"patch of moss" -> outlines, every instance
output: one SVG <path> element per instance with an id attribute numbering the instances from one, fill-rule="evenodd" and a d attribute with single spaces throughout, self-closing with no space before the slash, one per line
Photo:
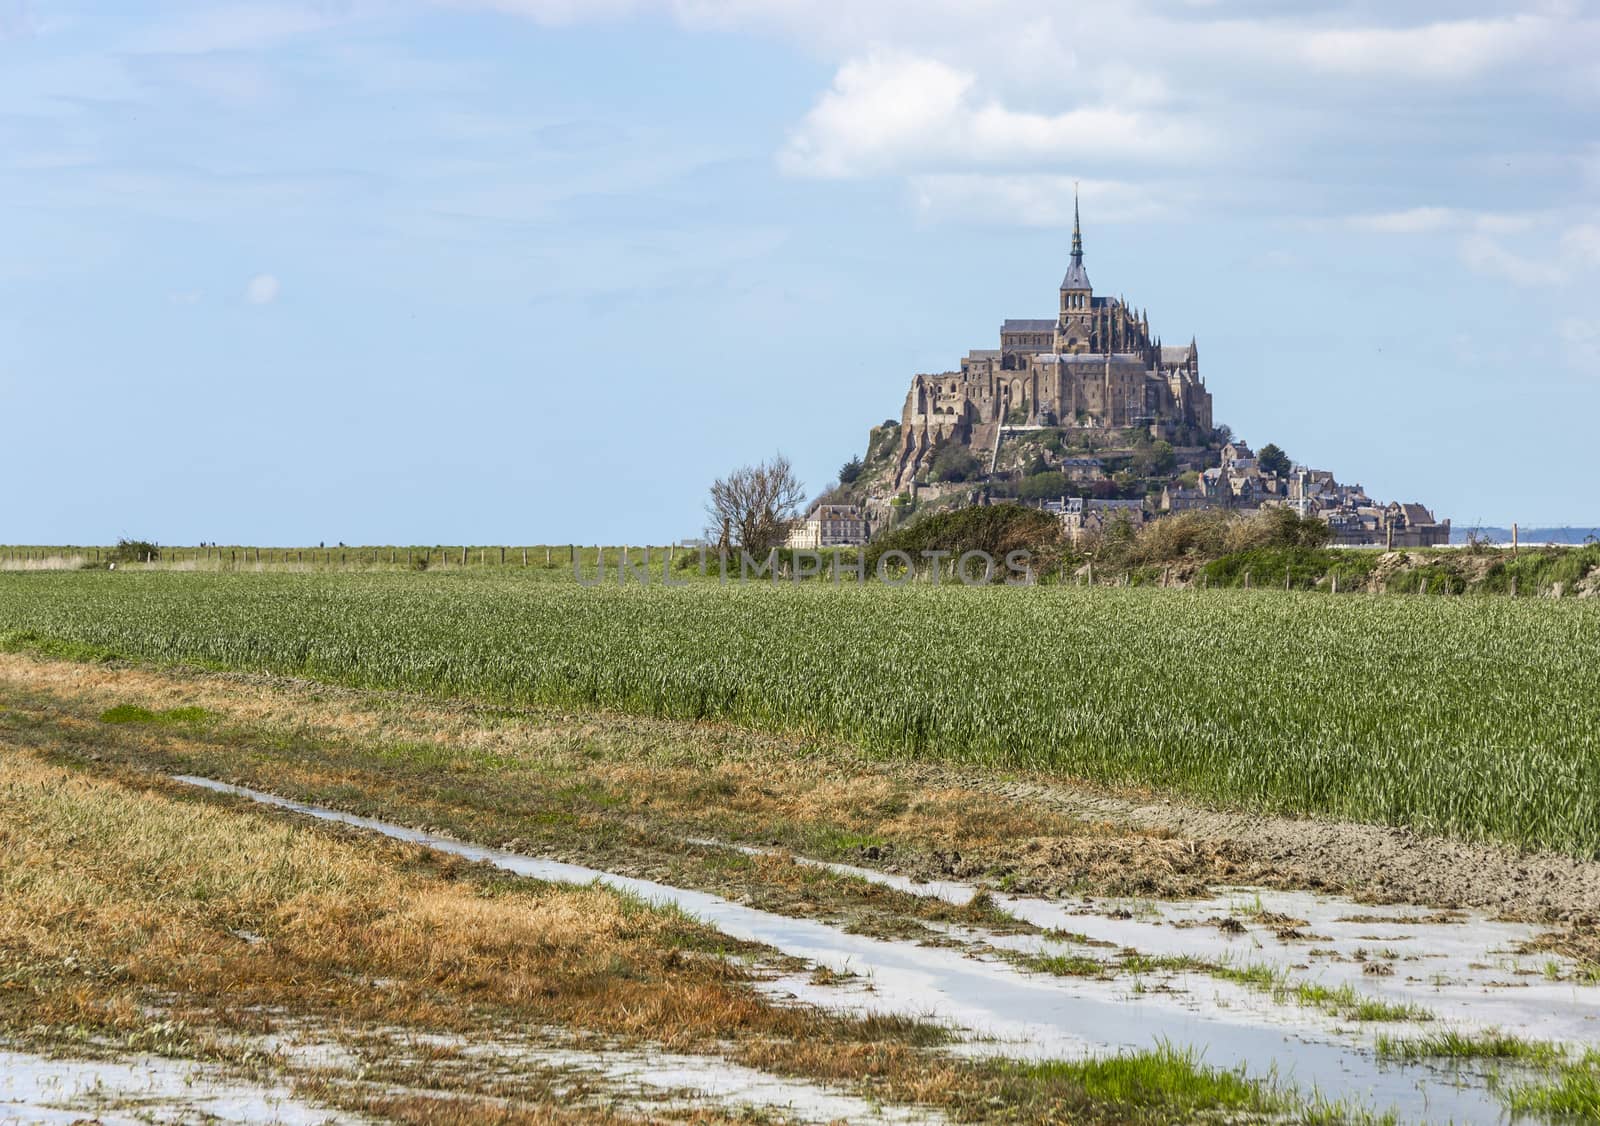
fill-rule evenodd
<path id="1" fill-rule="evenodd" d="M 160 711 L 153 711 L 137 705 L 118 705 L 101 713 L 99 718 L 102 723 L 122 725 L 181 726 L 204 724 L 217 718 L 215 714 L 202 707 L 194 706 L 179 707 Z"/>

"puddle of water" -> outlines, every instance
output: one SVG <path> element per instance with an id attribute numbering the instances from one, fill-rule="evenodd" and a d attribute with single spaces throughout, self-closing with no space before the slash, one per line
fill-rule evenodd
<path id="1" fill-rule="evenodd" d="M 1223 889 L 1213 898 L 1189 901 L 1036 899 L 995 894 L 996 905 L 1026 922 L 1153 955 L 1186 956 L 1238 966 L 1269 966 L 1291 981 L 1350 988 L 1378 1000 L 1421 1005 L 1441 1023 L 1465 1030 L 1498 1030 L 1526 1038 L 1587 1046 L 1600 1034 L 1600 989 L 1572 980 L 1572 961 L 1548 954 L 1520 955 L 1513 952 L 1540 932 L 1534 925 L 1495 921 L 1478 912 L 1450 912 L 1453 922 L 1428 921 L 1440 913 L 1410 905 L 1375 907 L 1327 895 L 1241 887 Z M 947 881 L 921 881 L 861 867 L 794 857 L 796 862 L 957 905 L 968 903 L 978 889 L 971 885 Z M 1026 952 L 1061 953 L 1062 945 L 1027 936 L 983 936 L 990 945 Z M 1261 911 L 1304 922 L 1298 938 L 1279 938 L 1277 925 L 1256 920 Z M 1226 933 L 1208 921 L 1231 917 L 1244 924 L 1245 933 Z M 731 848 L 748 855 L 772 851 L 693 838 L 690 843 Z M 1390 974 L 1369 974 L 1368 965 L 1390 966 Z M 1077 953 L 1107 957 L 1112 951 L 1079 949 Z M 1549 965 L 1567 980 L 1551 980 L 1544 971 Z"/>
<path id="2" fill-rule="evenodd" d="M 422 1047 L 443 1048 L 508 1077 L 527 1066 L 580 1072 L 596 1106 L 649 1116 L 666 1108 L 702 1109 L 708 1101 L 723 1109 L 780 1112 L 780 1122 L 940 1123 L 945 1119 L 937 1111 L 920 1107 L 879 1107 L 864 1099 L 842 1094 L 803 1080 L 787 1079 L 714 1057 L 622 1047 L 571 1047 L 515 1040 L 464 1040 L 460 1036 L 403 1032 L 396 1039 L 395 1050 L 402 1054 Z M 542 1034 L 560 1040 L 565 1038 L 561 1028 L 541 1030 Z M 603 1093 L 592 1094 L 596 1079 L 609 1080 Z M 453 1065 L 433 1058 L 431 1067 L 448 1068 Z"/>
<path id="3" fill-rule="evenodd" d="M 528 1057 L 552 1066 L 578 1067 L 601 1074 L 614 1081 L 666 1092 L 683 1092 L 692 1097 L 668 1100 L 691 1108 L 708 1099 L 723 1107 L 737 1106 L 784 1112 L 787 1119 L 811 1122 L 839 1121 L 880 1123 L 939 1122 L 943 1117 L 925 1108 L 878 1108 L 862 1099 L 836 1093 L 807 1082 L 789 1080 L 721 1060 L 677 1054 L 624 1051 L 595 1052 L 553 1049 L 536 1051 Z"/>
<path id="4" fill-rule="evenodd" d="M 571 884 L 599 883 L 660 904 L 673 904 L 732 937 L 761 943 L 835 971 L 860 974 L 871 989 L 821 987 L 790 977 L 775 986 L 805 1002 L 860 1011 L 907 1013 L 946 1021 L 993 1041 L 973 1049 L 1041 1058 L 1078 1058 L 1125 1049 L 1149 1049 L 1163 1042 L 1201 1046 L 1206 1063 L 1263 1074 L 1272 1066 L 1285 1081 L 1415 1119 L 1496 1122 L 1506 1120 L 1499 1103 L 1471 1078 L 1420 1068 L 1383 1065 L 1327 1032 L 1326 1021 L 1300 1010 L 1278 1009 L 1269 1020 L 1245 991 L 1207 979 L 1212 992 L 1177 1001 L 1162 993 L 1133 994 L 1130 984 L 1029 974 L 999 960 L 970 958 L 960 951 L 851 935 L 819 922 L 768 914 L 709 894 L 488 848 L 204 778 L 179 775 L 179 781 L 423 845 L 532 878 Z M 1030 921 L 1084 932 L 1087 916 L 1069 915 L 1059 904 L 1007 899 L 1002 905 L 1021 913 L 1033 903 L 1061 914 L 1060 919 Z M 868 870 L 828 865 L 882 883 L 903 879 Z M 945 893 L 970 896 L 972 889 L 948 884 Z M 928 889 L 907 880 L 905 890 Z M 1168 927 L 1173 935 L 1195 933 Z"/>
<path id="5" fill-rule="evenodd" d="M 1539 929 L 1525 924 L 1498 922 L 1464 911 L 1457 923 L 1423 922 L 1424 911 L 1388 908 L 1375 909 L 1325 895 L 1235 888 L 1209 900 L 1141 904 L 1134 919 L 1111 918 L 1105 913 L 1120 906 L 1104 901 L 1089 905 L 997 897 L 1000 904 L 1028 921 L 1155 954 L 1185 955 L 1240 965 L 1266 965 L 1285 974 L 1291 981 L 1350 987 L 1378 1000 L 1421 1005 L 1441 1023 L 1468 1030 L 1498 1029 L 1521 1037 L 1576 1044 L 1592 1043 L 1600 1029 L 1600 990 L 1571 980 L 1549 980 L 1544 971 L 1547 964 L 1570 976 L 1572 963 L 1549 955 L 1517 955 L 1514 948 L 1535 937 Z M 1278 938 L 1278 926 L 1252 921 L 1258 909 L 1305 922 L 1299 938 Z M 1206 920 L 1237 917 L 1246 932 L 1229 934 Z M 1397 919 L 1409 913 L 1419 917 L 1415 922 L 1360 922 L 1359 916 Z M 1391 973 L 1369 974 L 1368 966 L 1388 967 Z"/>
<path id="6" fill-rule="evenodd" d="M 353 1119 L 298 1102 L 283 1088 L 245 1084 L 222 1078 L 214 1069 L 155 1056 L 113 1061 L 47 1058 L 0 1049 L 0 1123 L 73 1124 L 90 1117 L 102 1126 L 131 1126 L 153 1122 L 217 1122 L 309 1126 Z"/>

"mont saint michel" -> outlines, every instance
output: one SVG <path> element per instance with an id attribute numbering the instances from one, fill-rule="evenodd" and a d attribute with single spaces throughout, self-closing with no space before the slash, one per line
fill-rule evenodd
<path id="1" fill-rule="evenodd" d="M 971 349 L 952 370 L 913 375 L 899 418 L 873 429 L 859 472 L 848 466 L 838 488 L 820 496 L 793 541 L 797 545 L 848 545 L 928 509 L 1016 500 L 1058 513 L 1073 533 L 1101 528 L 1111 518 L 1141 523 L 1177 512 L 1214 507 L 1247 514 L 1279 505 L 1326 522 L 1333 542 L 1351 546 L 1421 547 L 1449 543 L 1450 525 L 1418 501 L 1375 501 L 1359 483 L 1341 482 L 1331 470 L 1299 464 L 1270 442 L 1258 452 L 1214 419 L 1213 394 L 1201 373 L 1199 346 L 1192 331 L 1186 344 L 1168 345 L 1153 328 L 1149 312 L 1124 297 L 1097 293 L 1089 275 L 1080 209 L 1074 200 L 1070 257 L 1049 318 L 1007 318 L 999 326 L 997 347 Z"/>

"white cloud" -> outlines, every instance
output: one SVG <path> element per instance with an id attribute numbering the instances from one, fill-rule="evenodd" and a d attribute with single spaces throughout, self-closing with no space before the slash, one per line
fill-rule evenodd
<path id="1" fill-rule="evenodd" d="M 139 53 L 201 54 L 216 51 L 236 51 L 266 49 L 349 22 L 371 9 L 370 1 L 354 0 L 346 3 L 288 3 L 278 2 L 215 4 L 190 11 L 180 18 L 156 27 L 135 41 L 130 48 Z"/>
<path id="2" fill-rule="evenodd" d="M 1600 323 L 1594 319 L 1566 318 L 1558 326 L 1570 363 L 1581 372 L 1593 378 L 1600 378 Z"/>
<path id="3" fill-rule="evenodd" d="M 278 88 L 270 68 L 233 54 L 162 55 L 158 65 L 150 65 L 144 81 L 155 84 L 180 84 L 209 100 L 239 107 L 254 107 L 268 104 L 278 95 Z"/>
<path id="4" fill-rule="evenodd" d="M 1328 215 L 1315 193 L 1271 192 L 1271 184 L 1289 186 L 1310 168 L 1332 189 L 1359 187 L 1369 200 L 1379 187 L 1365 172 L 1382 164 L 1385 179 L 1443 182 L 1490 152 L 1531 161 L 1551 156 L 1561 114 L 1540 114 L 1555 90 L 1573 100 L 1600 49 L 1600 22 L 1575 0 L 1539 0 L 1522 12 L 1466 14 L 1434 0 L 1387 7 L 1318 0 L 1292 6 L 1234 6 L 1202 0 L 1139 0 L 1117 5 L 1040 5 L 1034 0 L 451 0 L 420 0 L 425 7 L 496 12 L 552 27 L 626 19 L 669 21 L 688 30 L 766 37 L 796 46 L 833 68 L 833 79 L 775 148 L 780 169 L 796 177 L 902 179 L 927 215 L 987 213 L 993 200 L 1039 195 L 1030 177 L 1088 174 L 1103 181 L 1185 183 L 1222 206 L 1273 206 Z M 222 0 L 195 4 L 136 43 L 133 50 L 183 53 L 257 51 L 316 36 L 329 59 L 372 48 L 325 32 L 359 23 L 382 24 L 414 9 L 391 0 Z M 274 72 L 202 66 L 199 56 L 165 76 L 236 105 L 259 105 L 275 97 Z M 1402 234 L 1458 229 L 1505 235 L 1516 228 L 1491 217 L 1429 207 L 1358 218 L 1351 225 L 1375 233 Z M 1584 155 L 1568 140 L 1560 153 L 1566 176 L 1582 175 Z M 1590 147 L 1588 163 L 1600 170 L 1600 148 Z"/>
<path id="5" fill-rule="evenodd" d="M 1473 229 L 1484 233 L 1506 235 L 1523 233 L 1534 229 L 1544 217 L 1534 213 L 1474 213 L 1471 218 Z"/>
<path id="6" fill-rule="evenodd" d="M 1577 162 L 1580 172 L 1588 183 L 1593 186 L 1600 187 L 1600 144 L 1591 144 L 1577 157 Z"/>
<path id="7" fill-rule="evenodd" d="M 89 149 L 49 148 L 17 153 L 7 162 L 11 168 L 21 171 L 47 171 L 87 167 L 96 163 L 98 157 Z"/>
<path id="8" fill-rule="evenodd" d="M 674 5 L 653 0 L 434 0 L 442 6 L 486 10 L 525 17 L 541 24 L 558 26 L 598 20 L 610 20 L 656 9 L 672 9 Z"/>
<path id="9" fill-rule="evenodd" d="M 1593 267 L 1600 266 L 1600 225 L 1593 223 L 1583 223 L 1568 229 L 1563 234 L 1561 242 L 1564 257 L 1582 267 Z"/>
<path id="10" fill-rule="evenodd" d="M 1433 207 L 1418 207 L 1402 211 L 1356 216 L 1348 220 L 1349 224 L 1356 229 L 1378 233 L 1403 234 L 1425 233 L 1454 227 L 1458 224 L 1460 213 L 1449 208 Z"/>
<path id="11" fill-rule="evenodd" d="M 1174 124 L 1147 114 L 1105 105 L 1082 105 L 1059 113 L 1021 112 L 979 93 L 975 74 L 929 57 L 879 53 L 844 63 L 831 86 L 793 132 L 779 157 L 782 168 L 793 174 L 832 178 L 985 167 L 1039 167 L 1089 159 L 1177 157 L 1205 142 L 1198 129 L 1178 130 Z"/>
<path id="12" fill-rule="evenodd" d="M 1543 10 L 1485 18 L 1460 18 L 1447 8 L 1443 18 L 1360 22 L 1349 7 L 1336 3 L 1305 3 L 1282 15 L 1245 19 L 1230 15 L 1227 5 L 1206 3 L 1043 6 L 1032 0 L 669 0 L 433 0 L 437 4 L 520 15 L 549 25 L 643 14 L 663 15 L 691 29 L 745 32 L 781 38 L 834 58 L 858 55 L 868 46 L 886 46 L 951 60 L 966 59 L 984 73 L 1063 76 L 1080 83 L 1090 73 L 1122 71 L 1116 84 L 1151 83 L 1164 92 L 1176 63 L 1197 74 L 1228 75 L 1243 63 L 1260 68 L 1432 82 L 1466 82 L 1536 57 L 1558 55 L 1578 68 L 1586 67 L 1600 30 L 1575 4 L 1545 4 Z"/>
<path id="13" fill-rule="evenodd" d="M 255 305 L 265 305 L 273 303 L 279 296 L 281 289 L 279 279 L 271 274 L 259 274 L 251 279 L 247 285 L 245 295 L 248 302 Z"/>
<path id="14" fill-rule="evenodd" d="M 1533 286 L 1556 285 L 1567 279 L 1567 272 L 1562 264 L 1545 259 L 1525 256 L 1508 249 L 1487 235 L 1475 234 L 1462 239 L 1459 250 L 1461 259 L 1468 267 L 1478 273 L 1507 281 L 1518 286 Z"/>
<path id="15" fill-rule="evenodd" d="M 1409 182 L 1420 197 L 1471 203 L 1485 175 L 1505 178 L 1480 190 L 1483 200 L 1514 200 L 1541 159 L 1552 176 L 1600 178 L 1600 148 L 1562 124 L 1582 105 L 1573 76 L 1599 75 L 1600 23 L 1574 0 L 1540 0 L 1524 14 L 1461 15 L 1436 0 L 1386 8 L 1337 0 L 1242 7 L 1200 0 L 1137 0 L 1121 5 L 1040 5 L 1035 0 L 421 0 L 420 7 L 489 11 L 554 26 L 635 18 L 701 31 L 764 37 L 793 45 L 831 68 L 832 78 L 773 148 L 782 172 L 823 179 L 883 177 L 903 183 L 925 217 L 993 219 L 1015 200 L 1015 222 L 1040 223 L 1058 211 L 1059 179 L 1076 175 L 1127 188 L 1104 199 L 1135 217 L 1178 212 L 1177 201 L 1207 198 L 1213 206 L 1325 219 L 1340 209 L 1377 208 L 1387 186 Z M 142 70 L 118 66 L 140 86 L 180 84 L 237 107 L 270 104 L 294 88 L 269 55 L 238 55 L 315 40 L 321 64 L 381 92 L 399 67 L 430 69 L 424 81 L 476 94 L 495 80 L 491 62 L 469 83 L 436 59 L 386 49 L 386 36 L 329 33 L 365 23 L 384 31 L 416 10 L 395 0 L 197 0 L 126 47 L 129 52 L 166 52 Z M 1354 216 L 1350 228 L 1376 234 L 1479 233 L 1492 240 L 1462 256 L 1478 263 L 1495 258 L 1494 239 L 1529 229 L 1529 218 L 1438 206 Z M 470 149 L 498 142 L 473 132 L 460 107 L 441 99 L 440 115 L 457 114 Z"/>
<path id="16" fill-rule="evenodd" d="M 1276 270 L 1298 269 L 1304 264 L 1300 255 L 1283 248 L 1274 248 L 1255 255 L 1247 261 L 1249 265 L 1263 269 Z"/>
<path id="17" fill-rule="evenodd" d="M 1423 206 L 1399 211 L 1352 216 L 1346 222 L 1353 229 L 1375 233 L 1394 234 L 1415 234 L 1463 230 L 1497 235 L 1514 234 L 1531 230 L 1545 217 L 1535 213 L 1498 213 L 1432 206 Z"/>
<path id="18" fill-rule="evenodd" d="M 23 38 L 33 34 L 36 26 L 27 0 L 0 0 L 0 41 L 15 38 Z"/>
<path id="19" fill-rule="evenodd" d="M 1473 272 L 1521 287 L 1556 286 L 1567 282 L 1585 271 L 1600 266 L 1600 224 L 1572 212 L 1480 212 L 1463 209 L 1427 206 L 1400 211 L 1352 216 L 1344 221 L 1349 228 L 1368 233 L 1407 236 L 1443 233 L 1456 237 L 1457 257 Z M 1506 238 L 1515 236 L 1514 245 L 1507 245 Z"/>
<path id="20" fill-rule="evenodd" d="M 1287 44 L 1295 57 L 1323 72 L 1355 76 L 1387 75 L 1438 80 L 1466 80 L 1559 46 L 1566 31 L 1561 22 L 1532 14 L 1502 19 L 1440 21 L 1412 27 L 1362 27 L 1290 32 Z"/>
<path id="21" fill-rule="evenodd" d="M 1514 251 L 1494 236 L 1499 233 L 1494 223 L 1485 223 L 1481 217 L 1471 218 L 1459 245 L 1460 260 L 1475 272 L 1507 281 L 1518 286 L 1554 286 L 1578 280 L 1587 272 L 1600 267 L 1600 224 L 1568 216 L 1563 220 L 1548 218 L 1541 222 L 1510 226 L 1510 233 L 1520 235 Z"/>

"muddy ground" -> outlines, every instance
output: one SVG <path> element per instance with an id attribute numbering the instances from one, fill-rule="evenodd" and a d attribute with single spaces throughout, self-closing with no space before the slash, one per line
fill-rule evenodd
<path id="1" fill-rule="evenodd" d="M 1213 878 L 1334 892 L 1378 903 L 1410 902 L 1447 909 L 1469 907 L 1530 921 L 1592 924 L 1600 914 L 1600 862 L 1544 853 L 1530 853 L 1499 845 L 1419 835 L 1406 829 L 1344 822 L 1251 815 L 1235 811 L 1200 808 L 1147 794 L 1112 794 L 1042 779 L 987 779 L 967 774 L 964 781 L 979 791 L 1037 804 L 1083 819 L 1098 819 L 1144 833 L 1169 834 L 1169 849 L 1135 859 L 1139 865 L 1170 865 L 1172 872 L 1205 871 Z M 1072 858 L 1041 856 L 1043 872 Z M 930 780 L 945 772 L 927 771 Z"/>

